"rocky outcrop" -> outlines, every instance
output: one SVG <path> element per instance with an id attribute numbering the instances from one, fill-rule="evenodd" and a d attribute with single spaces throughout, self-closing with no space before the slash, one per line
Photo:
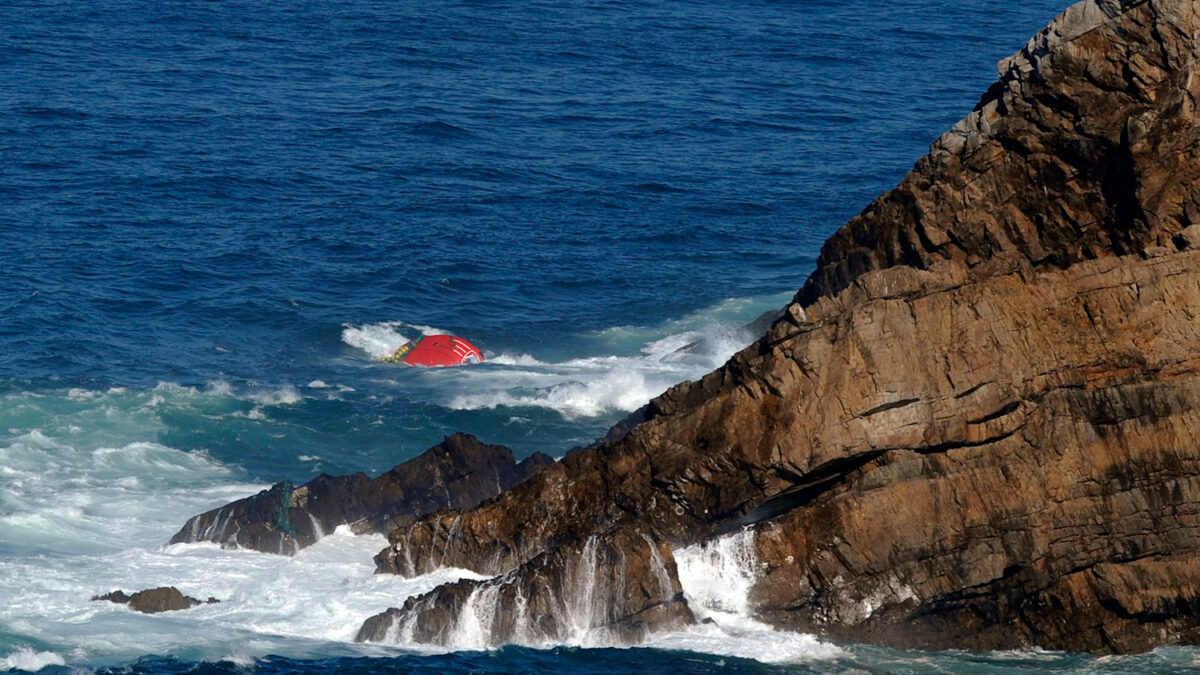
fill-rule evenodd
<path id="1" fill-rule="evenodd" d="M 408 600 L 402 609 L 394 608 L 368 619 L 359 631 L 357 641 L 422 642 L 468 649 L 481 649 L 512 643 L 531 645 L 560 644 L 606 645 L 632 644 L 643 640 L 651 629 L 661 630 L 691 624 L 694 619 L 684 600 L 670 548 L 632 529 L 620 529 L 558 547 L 499 577 L 483 581 L 465 580 L 439 587 L 426 594 Z"/>
<path id="2" fill-rule="evenodd" d="M 898 187 L 876 200 L 828 241 L 811 277 L 766 337 L 699 382 L 680 384 L 641 410 L 639 421 L 472 509 L 435 513 L 394 531 L 376 561 L 380 571 L 414 576 L 444 565 L 525 579 L 529 566 L 599 536 L 637 529 L 658 546 L 682 547 L 750 527 L 756 561 L 749 605 L 759 617 L 781 627 L 903 647 L 998 649 L 1027 646 L 1120 653 L 1200 640 L 1200 283 L 1200 129 L 1196 116 L 1200 7 L 1190 0 L 1087 0 L 1068 9 L 1018 54 L 1000 63 L 1000 78 L 970 115 L 938 140 Z M 487 583 L 438 589 L 391 615 L 422 624 L 415 639 L 437 639 Z M 556 594 L 566 589 L 566 576 L 548 575 L 543 582 Z M 513 604 L 498 607 L 493 624 L 512 622 Z M 614 592 L 618 607 L 631 598 Z"/>
<path id="3" fill-rule="evenodd" d="M 823 246 L 818 266 L 796 298 L 803 307 L 840 292 L 868 272 L 899 266 L 929 269 L 942 260 L 955 262 L 973 280 L 991 275 L 996 264 L 1009 266 L 1022 260 L 1038 267 L 1063 267 L 1099 257 L 1140 254 L 1156 246 L 1170 246 L 1177 232 L 1200 221 L 1200 196 L 1194 186 L 1200 175 L 1194 151 L 1194 67 L 1196 40 L 1192 3 L 1185 0 L 1089 0 L 1073 5 L 1017 53 L 999 64 L 1000 76 L 971 114 L 942 136 L 897 188 L 884 194 L 842 228 Z"/>
<path id="4" fill-rule="evenodd" d="M 321 475 L 298 488 L 287 480 L 257 494 L 191 518 L 168 543 L 211 541 L 226 547 L 242 547 L 270 553 L 292 554 L 340 526 L 347 523 L 358 533 L 383 532 L 440 509 L 470 507 L 521 482 L 553 460 L 539 452 L 517 464 L 509 448 L 483 444 L 468 434 L 453 434 L 425 452 L 372 480 L 363 473 L 340 476 Z"/>
<path id="5" fill-rule="evenodd" d="M 211 597 L 206 601 L 187 596 L 174 587 L 158 587 L 158 588 L 142 590 L 129 595 L 120 590 L 92 597 L 91 601 L 108 601 L 120 604 L 127 604 L 131 609 L 144 613 L 156 613 L 181 610 L 204 604 L 212 604 L 220 602 L 215 598 Z"/>

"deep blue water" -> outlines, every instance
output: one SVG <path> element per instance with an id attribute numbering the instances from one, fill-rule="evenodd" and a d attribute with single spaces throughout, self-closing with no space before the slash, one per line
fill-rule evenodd
<path id="1" fill-rule="evenodd" d="M 0 246 L 0 458 L 0 550 L 10 578 L 90 565 L 160 545 L 171 532 L 163 502 L 182 513 L 279 479 L 307 480 L 318 472 L 383 471 L 459 429 L 511 446 L 520 457 L 539 450 L 555 455 L 587 442 L 666 386 L 708 371 L 752 338 L 738 327 L 785 302 L 811 271 L 820 245 L 841 223 L 899 180 L 938 135 L 967 113 L 995 77 L 995 62 L 1013 52 L 1064 7 L 1061 1 L 658 2 L 321 2 L 312 0 L 179 3 L 11 1 L 0 3 Z M 665 650 L 507 650 L 483 654 L 351 656 L 339 646 L 296 647 L 283 638 L 245 656 L 261 671 L 643 671 L 963 670 L 964 657 L 851 650 L 839 659 L 784 665 Z M 131 668 L 133 672 L 224 671 L 229 635 L 191 644 L 183 627 L 147 648 L 109 615 L 81 617 L 66 590 L 29 591 L 0 584 L 0 623 L 0 654 L 54 654 L 70 666 Z M 460 334 L 482 347 L 490 362 L 469 369 L 419 370 L 378 363 L 375 357 L 430 328 Z M 1100 668 L 1093 661 L 1032 655 L 1033 668 Z M 114 543 L 95 533 L 124 515 L 133 522 Z M 1011 656 L 977 664 L 981 672 L 1004 672 Z M 708 347 L 681 357 L 673 349 L 701 337 Z M 103 505 L 124 475 L 121 509 Z"/>
<path id="2" fill-rule="evenodd" d="M 377 379 L 395 378 L 341 339 L 343 325 L 402 321 L 463 334 L 491 354 L 530 355 L 545 363 L 638 351 L 649 338 L 597 340 L 616 326 L 648 327 L 655 338 L 671 333 L 664 322 L 703 313 L 731 299 L 749 299 L 738 319 L 779 305 L 806 279 L 823 239 L 878 194 L 895 183 L 939 134 L 967 112 L 995 76 L 994 66 L 1060 10 L 1059 3 L 806 2 L 690 3 L 598 2 L 330 3 L 326 2 L 76 3 L 36 1 L 6 4 L 0 35 L 0 245 L 10 256 L 0 275 L 0 382 L 9 389 L 149 387 L 163 381 L 198 387 L 215 380 L 275 387 L 322 381 L 356 389 L 332 410 L 313 410 L 318 446 L 337 443 L 371 459 L 330 460 L 329 470 L 386 469 L 393 461 L 372 449 L 414 453 L 453 429 L 474 432 L 527 453 L 589 442 L 622 414 L 619 405 L 566 425 L 544 407 L 517 414 L 537 423 L 504 427 L 510 411 L 458 414 L 423 386 L 388 388 L 382 403 Z M 264 459 L 247 463 L 253 474 L 279 473 L 276 448 L 254 447 Z M 189 450 L 205 444 L 179 440 L 193 429 L 181 423 L 171 438 Z"/>

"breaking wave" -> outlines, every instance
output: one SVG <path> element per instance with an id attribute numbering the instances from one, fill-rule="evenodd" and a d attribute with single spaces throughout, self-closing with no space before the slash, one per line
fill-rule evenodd
<path id="1" fill-rule="evenodd" d="M 376 360 L 392 356 L 398 348 L 410 341 L 425 335 L 434 335 L 447 332 L 432 327 L 416 324 L 410 324 L 403 321 L 391 321 L 364 325 L 344 324 L 341 335 L 342 341 L 349 346 L 362 350 Z"/>
<path id="2" fill-rule="evenodd" d="M 761 328 L 747 326 L 766 310 L 785 306 L 789 295 L 779 295 L 728 300 L 699 312 L 654 326 L 618 326 L 576 337 L 566 358 L 549 358 L 535 354 L 533 349 L 490 352 L 485 349 L 487 360 L 480 366 L 430 374 L 408 373 L 398 376 L 406 387 L 428 387 L 429 399 L 453 410 L 478 410 L 504 408 L 537 408 L 555 411 L 568 420 L 632 412 L 676 383 L 702 376 L 716 368 L 758 337 Z M 345 325 L 341 341 L 376 359 L 390 356 L 399 346 L 422 335 L 440 332 L 434 328 L 398 321 L 364 325 Z"/>
<path id="3" fill-rule="evenodd" d="M 607 354 L 550 362 L 541 361 L 527 354 L 502 354 L 491 359 L 492 369 L 471 374 L 471 385 L 447 401 L 447 407 L 464 410 L 491 409 L 501 407 L 530 407 L 554 410 L 567 418 L 594 417 L 613 413 L 633 411 L 679 382 L 697 378 L 720 366 L 739 350 L 750 344 L 758 336 L 740 326 L 713 322 L 709 326 L 651 340 L 642 345 L 637 353 L 630 355 Z"/>
<path id="4" fill-rule="evenodd" d="M 66 666 L 66 661 L 62 656 L 53 652 L 36 651 L 27 647 L 23 647 L 0 659 L 0 671 L 17 670 L 35 672 L 50 666 Z"/>
<path id="5" fill-rule="evenodd" d="M 812 635 L 780 631 L 754 618 L 749 605 L 749 596 L 758 575 L 753 531 L 747 529 L 674 551 L 679 579 L 689 606 L 701 623 L 686 630 L 653 636 L 646 645 L 663 648 L 697 651 L 753 659 L 764 662 L 785 663 L 836 658 L 845 654 L 844 650 Z"/>

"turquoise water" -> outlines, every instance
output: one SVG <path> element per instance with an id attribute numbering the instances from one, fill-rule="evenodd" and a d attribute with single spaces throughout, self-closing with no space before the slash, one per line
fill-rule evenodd
<path id="1" fill-rule="evenodd" d="M 705 374 L 754 338 L 741 326 L 787 301 L 808 275 L 822 240 L 875 196 L 895 184 L 935 137 L 968 111 L 995 76 L 993 67 L 1063 8 L 1056 3 L 811 2 L 463 2 L 451 4 L 269 1 L 192 4 L 8 2 L 0 26 L 0 245 L 9 258 L 0 269 L 0 669 L 99 670 L 106 672 L 540 672 L 548 670 L 626 672 L 1154 672 L 1195 667 L 1196 653 L 1176 648 L 1119 660 L 1034 652 L 981 655 L 905 653 L 776 633 L 739 615 L 717 628 L 656 637 L 639 650 L 563 646 L 437 653 L 416 645 L 360 646 L 350 641 L 363 618 L 459 574 L 452 570 L 415 581 L 373 576 L 371 558 L 383 539 L 334 534 L 292 560 L 196 545 L 161 546 L 188 517 L 286 478 L 301 482 L 323 472 L 381 472 L 458 430 L 510 446 L 519 457 L 581 446 L 670 385 Z M 486 364 L 455 370 L 407 369 L 375 361 L 409 338 L 440 331 L 458 333 L 484 349 Z M 223 603 L 152 618 L 87 601 L 92 594 L 164 584 Z M 680 354 L 678 347 L 702 339 L 703 349 Z"/>

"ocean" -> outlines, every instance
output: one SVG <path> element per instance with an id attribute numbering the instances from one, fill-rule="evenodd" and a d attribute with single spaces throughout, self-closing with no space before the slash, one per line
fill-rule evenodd
<path id="1" fill-rule="evenodd" d="M 773 631 L 744 611 L 746 568 L 733 557 L 682 551 L 689 597 L 716 621 L 629 649 L 594 643 L 492 647 L 465 641 L 451 649 L 353 644 L 362 619 L 466 572 L 452 569 L 410 580 L 371 574 L 383 537 L 335 532 L 293 558 L 166 542 L 188 517 L 284 480 L 304 482 L 323 472 L 379 474 L 458 430 L 509 446 L 519 458 L 588 444 L 655 394 L 714 369 L 756 337 L 744 325 L 786 304 L 810 272 L 823 239 L 905 173 L 938 135 L 967 113 L 996 76 L 994 63 L 1016 51 L 1063 7 L 1062 2 L 770 1 L 408 2 L 277 0 L 160 3 L 6 0 L 0 6 L 0 243 L 8 258 L 0 270 L 0 670 L 125 673 L 324 672 L 905 672 L 909 673 L 1156 672 L 1200 668 L 1200 651 L 1175 647 L 1119 659 L 1050 652 L 905 652 Z M 485 364 L 457 369 L 410 368 L 378 361 L 409 339 L 440 331 L 462 335 L 484 350 Z M 152 617 L 88 598 L 119 588 L 130 591 L 163 585 L 221 603 Z"/>

